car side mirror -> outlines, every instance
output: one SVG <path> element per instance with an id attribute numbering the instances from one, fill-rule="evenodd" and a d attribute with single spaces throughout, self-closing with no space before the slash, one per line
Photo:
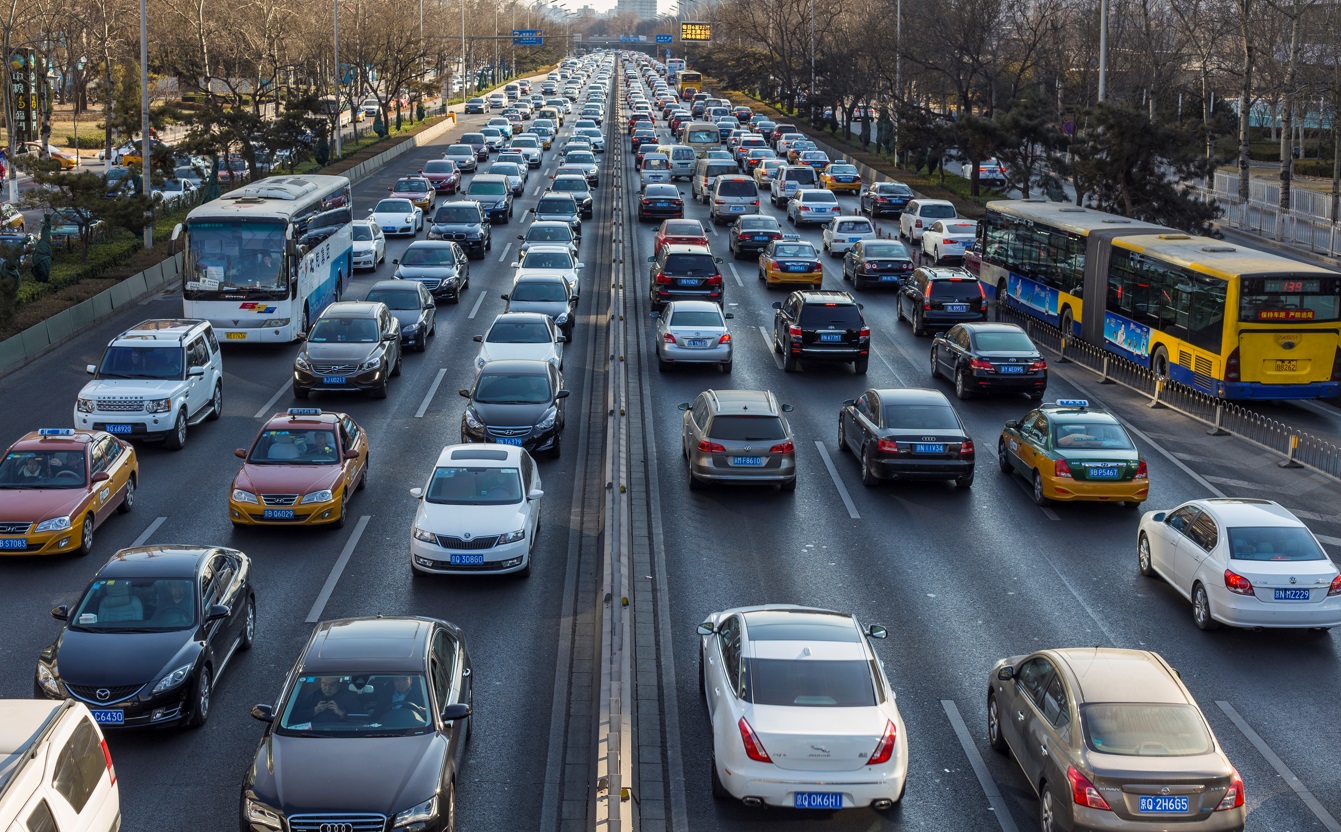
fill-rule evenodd
<path id="1" fill-rule="evenodd" d="M 393 258 L 392 262 L 394 266 L 395 265 L 399 265 L 399 261 L 398 258 Z"/>
<path id="2" fill-rule="evenodd" d="M 848 407 L 855 406 L 855 399 L 848 399 L 843 401 L 843 405 Z"/>
<path id="3" fill-rule="evenodd" d="M 863 310 L 864 308 L 864 304 L 860 303 L 857 304 L 859 310 Z"/>
<path id="4" fill-rule="evenodd" d="M 87 364 L 86 367 L 86 372 L 89 374 L 96 374 L 97 366 L 93 364 Z"/>
<path id="5" fill-rule="evenodd" d="M 92 475 L 91 480 L 92 483 L 96 483 L 108 481 L 110 479 L 110 475 L 105 471 L 101 471 Z"/>
<path id="6" fill-rule="evenodd" d="M 357 459 L 359 455 L 357 451 L 353 449 L 344 450 L 343 459 L 348 460 L 353 460 Z"/>
<path id="7" fill-rule="evenodd" d="M 696 631 L 699 636 L 708 636 L 714 634 L 716 631 L 714 625 L 709 621 L 705 621 L 697 626 Z"/>
<path id="8" fill-rule="evenodd" d="M 544 491 L 540 489 L 532 489 L 527 496 L 527 500 L 534 501 L 541 499 L 544 495 Z"/>
<path id="9" fill-rule="evenodd" d="M 52 608 L 50 612 L 53 619 L 61 621 L 68 621 L 69 611 L 68 605 L 59 605 Z"/>
<path id="10" fill-rule="evenodd" d="M 771 304 L 772 308 L 779 310 L 783 307 L 781 302 L 774 302 Z"/>
<path id="11" fill-rule="evenodd" d="M 879 625 L 870 625 L 867 629 L 867 635 L 872 638 L 879 639 L 885 639 L 888 635 L 888 631 L 886 627 Z"/>
<path id="12" fill-rule="evenodd" d="M 1019 429 L 1019 424 L 1018 420 L 1009 420 L 1005 422 L 1005 427 L 1009 429 Z"/>
<path id="13" fill-rule="evenodd" d="M 206 623 L 227 618 L 231 613 L 231 609 L 227 605 L 219 604 L 215 604 L 210 606 L 205 616 Z"/>
<path id="14" fill-rule="evenodd" d="M 1156 522 L 1164 522 L 1168 515 L 1164 512 L 1158 512 L 1153 515 L 1152 520 Z"/>
<path id="15" fill-rule="evenodd" d="M 566 334 L 559 333 L 557 339 L 557 343 L 569 343 L 570 339 Z"/>
<path id="16" fill-rule="evenodd" d="M 195 366 L 188 368 L 187 374 L 188 378 L 203 378 L 205 374 L 205 368 L 202 366 Z"/>
<path id="17" fill-rule="evenodd" d="M 470 705 L 463 703 L 453 703 L 445 706 L 440 717 L 445 721 L 451 721 L 463 719 L 468 717 L 472 714 L 472 709 Z"/>
<path id="18" fill-rule="evenodd" d="M 688 411 L 691 407 L 690 403 L 686 402 L 682 402 L 677 405 L 677 410 L 682 411 Z"/>
<path id="19" fill-rule="evenodd" d="M 1008 665 L 999 668 L 996 675 L 998 680 L 1004 681 L 1008 681 L 1014 678 L 1014 668 Z"/>
<path id="20" fill-rule="evenodd" d="M 654 262 L 655 260 L 655 256 L 650 256 L 647 258 L 647 262 Z"/>
<path id="21" fill-rule="evenodd" d="M 263 722 L 270 723 L 274 722 L 274 713 L 273 706 L 269 704 L 256 704 L 250 709 L 250 714 L 253 718 Z"/>
<path id="22" fill-rule="evenodd" d="M 790 404 L 785 403 L 780 406 L 783 413 L 784 412 L 794 412 L 794 406 Z"/>
<path id="23" fill-rule="evenodd" d="M 483 335 L 477 335 L 473 336 L 472 340 L 477 343 L 483 343 Z"/>
<path id="24" fill-rule="evenodd" d="M 458 390 L 459 396 L 469 399 L 471 396 L 470 390 L 462 388 Z"/>
<path id="25" fill-rule="evenodd" d="M 570 391 L 562 389 L 555 394 L 555 400 L 563 399 L 569 397 Z"/>
<path id="26" fill-rule="evenodd" d="M 510 299 L 510 297 L 508 293 L 504 293 L 500 295 L 501 299 L 505 300 L 505 301 Z"/>
<path id="27" fill-rule="evenodd" d="M 436 303 L 431 301 L 426 303 L 423 307 L 424 310 L 430 310 L 436 308 Z"/>
<path id="28" fill-rule="evenodd" d="M 520 240 L 525 241 L 525 235 L 517 235 L 517 239 Z"/>
<path id="29" fill-rule="evenodd" d="M 728 313 L 724 313 L 724 319 L 729 320 L 735 319 L 734 313 L 726 312 Z"/>

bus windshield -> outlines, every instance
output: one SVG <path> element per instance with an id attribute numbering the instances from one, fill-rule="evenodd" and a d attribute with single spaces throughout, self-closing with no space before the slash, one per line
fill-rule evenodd
<path id="1" fill-rule="evenodd" d="M 285 241 L 284 226 L 282 222 L 244 222 L 224 220 L 220 221 L 195 221 L 188 224 L 188 240 L 183 271 L 185 279 L 184 287 L 186 299 L 206 299 L 214 295 L 280 297 L 288 295 L 289 283 L 284 268 Z"/>

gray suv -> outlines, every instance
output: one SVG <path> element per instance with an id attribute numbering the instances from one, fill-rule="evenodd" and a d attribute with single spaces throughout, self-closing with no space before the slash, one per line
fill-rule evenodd
<path id="1" fill-rule="evenodd" d="M 705 390 L 691 403 L 681 403 L 678 408 L 683 411 L 682 452 L 689 465 L 689 488 L 696 491 L 713 482 L 756 483 L 776 483 L 784 493 L 794 491 L 796 484 L 796 471 L 794 436 L 784 413 L 793 410 L 791 405 L 778 403 L 773 393 L 765 390 Z"/>

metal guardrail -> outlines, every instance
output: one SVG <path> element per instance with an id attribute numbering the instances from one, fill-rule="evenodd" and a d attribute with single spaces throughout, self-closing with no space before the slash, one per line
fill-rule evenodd
<path id="1" fill-rule="evenodd" d="M 1322 220 L 1332 220 L 1331 195 L 1294 186 L 1291 190 L 1290 211 L 1310 218 Z M 1261 179 L 1250 179 L 1249 202 L 1270 205 L 1279 207 L 1281 185 Z M 1239 176 L 1233 173 L 1215 172 L 1212 189 L 1219 198 L 1237 201 Z"/>
<path id="2" fill-rule="evenodd" d="M 1255 413 L 1232 402 L 1217 398 L 1158 375 L 1151 370 L 1077 338 L 1064 338 L 1061 331 L 1027 315 L 1005 307 L 997 306 L 998 319 L 1019 323 L 1038 346 L 1057 355 L 1060 360 L 1093 372 L 1103 384 L 1117 384 L 1148 398 L 1150 408 L 1164 407 L 1184 415 L 1207 426 L 1210 435 L 1233 435 L 1281 456 L 1281 467 L 1304 467 L 1341 482 L 1341 447 L 1286 423 Z"/>

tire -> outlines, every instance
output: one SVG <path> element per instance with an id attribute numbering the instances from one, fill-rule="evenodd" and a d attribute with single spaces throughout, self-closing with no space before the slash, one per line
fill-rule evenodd
<path id="1" fill-rule="evenodd" d="M 248 650 L 253 646 L 256 624 L 256 612 L 254 597 L 248 599 L 243 628 L 243 632 L 239 644 L 239 648 L 243 650 Z"/>
<path id="2" fill-rule="evenodd" d="M 993 694 L 989 692 L 987 704 L 988 719 L 987 728 L 987 737 L 991 748 L 999 753 L 1005 754 L 1009 753 L 1009 747 L 1001 730 L 999 707 Z"/>
<path id="3" fill-rule="evenodd" d="M 699 480 L 693 473 L 691 468 L 688 473 L 689 487 L 690 491 L 698 491 L 706 488 L 706 484 Z"/>
<path id="4" fill-rule="evenodd" d="M 1027 394 L 1029 399 L 1032 401 L 1041 401 L 1044 397 L 1045 394 L 1044 391 L 1032 391 Z"/>
<path id="5" fill-rule="evenodd" d="M 672 367 L 671 362 L 667 362 L 658 355 L 657 360 L 658 372 L 665 373 L 670 371 Z"/>
<path id="6" fill-rule="evenodd" d="M 295 399 L 305 400 L 309 398 L 310 391 L 306 389 L 295 386 L 292 389 L 292 394 Z"/>
<path id="7" fill-rule="evenodd" d="M 389 373 L 389 377 L 399 377 L 402 372 L 402 363 L 403 355 L 399 350 L 395 363 Z"/>
<path id="8" fill-rule="evenodd" d="M 797 484 L 797 480 L 794 476 L 793 478 L 786 480 L 779 484 L 779 490 L 785 493 L 789 493 L 794 492 Z"/>
<path id="9" fill-rule="evenodd" d="M 940 373 L 938 366 L 937 351 L 934 346 L 930 352 L 929 360 L 931 376 L 933 380 L 939 377 Z"/>
<path id="10" fill-rule="evenodd" d="M 955 374 L 955 392 L 958 399 L 963 400 L 967 400 L 973 397 L 973 392 L 969 385 L 967 378 L 967 372 L 963 370 Z"/>
<path id="11" fill-rule="evenodd" d="M 1170 379 L 1170 365 L 1168 353 L 1163 346 L 1157 346 L 1152 356 L 1151 363 L 1151 369 L 1157 376 L 1166 380 Z"/>
<path id="12" fill-rule="evenodd" d="M 723 374 L 731 374 L 733 366 L 733 361 L 728 361 L 719 365 Z"/>
<path id="13" fill-rule="evenodd" d="M 94 517 L 91 513 L 85 516 L 81 528 L 80 546 L 76 550 L 76 554 L 80 556 L 85 556 L 93 549 L 95 533 Z"/>
<path id="14" fill-rule="evenodd" d="M 998 440 L 997 456 L 998 466 L 1002 473 L 1010 474 L 1012 469 L 1006 449 L 1004 440 Z"/>
<path id="15" fill-rule="evenodd" d="M 554 443 L 549 453 L 550 459 L 559 459 L 561 456 L 561 436 L 556 436 Z"/>
<path id="16" fill-rule="evenodd" d="M 330 528 L 338 530 L 344 528 L 347 520 L 348 498 L 348 489 L 346 489 L 341 501 L 339 514 L 336 520 L 330 524 Z"/>
<path id="17" fill-rule="evenodd" d="M 903 312 L 903 301 L 904 297 L 901 292 L 896 295 L 896 322 L 898 321 L 907 320 Z"/>
<path id="18" fill-rule="evenodd" d="M 792 373 L 797 371 L 798 367 L 798 362 L 793 353 L 789 350 L 783 350 L 783 368 L 785 372 Z"/>
<path id="19" fill-rule="evenodd" d="M 370 396 L 375 399 L 385 399 L 388 397 L 389 389 L 389 382 L 385 380 L 381 385 L 368 391 Z"/>
<path id="20" fill-rule="evenodd" d="M 1194 622 L 1198 628 L 1204 631 L 1212 631 L 1220 628 L 1220 623 L 1213 618 L 1211 614 L 1208 595 L 1203 585 L 1199 582 L 1193 586 L 1192 595 L 1192 606 Z"/>
<path id="21" fill-rule="evenodd" d="M 450 785 L 444 803 L 444 808 L 442 813 L 441 832 L 456 832 L 455 785 L 454 780 Z"/>
<path id="22" fill-rule="evenodd" d="M 922 315 L 920 311 L 914 310 L 912 314 L 911 322 L 913 333 L 916 337 L 925 337 L 927 333 Z"/>
<path id="23" fill-rule="evenodd" d="M 131 512 L 134 506 L 136 487 L 136 477 L 132 475 L 127 482 L 121 503 L 117 506 L 117 511 L 123 514 Z"/>
<path id="24" fill-rule="evenodd" d="M 1035 504 L 1041 507 L 1046 507 L 1052 504 L 1053 501 L 1047 497 L 1044 492 L 1041 477 L 1038 471 L 1034 471 L 1032 483 L 1033 486 L 1031 495 Z"/>
<path id="25" fill-rule="evenodd" d="M 196 681 L 193 697 L 194 702 L 191 717 L 187 723 L 189 727 L 196 728 L 204 725 L 208 718 L 210 710 L 212 694 L 212 673 L 208 665 L 201 669 Z"/>
<path id="26" fill-rule="evenodd" d="M 187 437 L 188 427 L 186 414 L 184 410 L 180 410 L 174 423 L 173 429 L 166 434 L 164 442 L 165 447 L 170 450 L 179 450 L 184 447 Z"/>
<path id="27" fill-rule="evenodd" d="M 869 365 L 869 357 L 857 359 L 854 363 L 854 372 L 858 375 L 863 375 L 867 374 Z"/>
<path id="28" fill-rule="evenodd" d="M 1074 319 L 1070 307 L 1065 307 L 1061 312 L 1059 322 L 1061 330 L 1065 338 L 1071 338 L 1074 334 Z"/>
<path id="29" fill-rule="evenodd" d="M 711 794 L 715 800 L 728 800 L 732 799 L 732 795 L 726 790 L 718 775 L 715 760 L 715 755 L 710 760 Z"/>
<path id="30" fill-rule="evenodd" d="M 1062 828 L 1058 820 L 1058 801 L 1046 782 L 1042 783 L 1040 793 L 1040 808 L 1039 812 L 1040 824 L 1040 832 L 1061 832 Z"/>
<path id="31" fill-rule="evenodd" d="M 211 402 L 211 411 L 207 418 L 210 421 L 215 421 L 219 419 L 222 413 L 223 399 L 222 385 L 221 382 L 216 384 Z"/>
<path id="32" fill-rule="evenodd" d="M 1008 284 L 1003 280 L 997 284 L 995 307 L 995 321 L 1000 322 L 1005 321 L 1005 313 L 1006 305 L 1004 300 L 1008 295 Z"/>
<path id="33" fill-rule="evenodd" d="M 851 450 L 846 441 L 844 422 L 840 414 L 838 426 L 838 444 L 840 453 L 851 453 Z"/>
<path id="34" fill-rule="evenodd" d="M 1138 570 L 1140 574 L 1146 577 L 1155 577 L 1155 571 L 1153 568 L 1149 539 L 1143 531 L 1139 536 L 1138 541 Z"/>
<path id="35" fill-rule="evenodd" d="M 528 550 L 526 563 L 520 570 L 513 574 L 515 577 L 524 579 L 530 577 L 532 573 L 532 553 Z"/>
<path id="36" fill-rule="evenodd" d="M 970 473 L 957 477 L 953 480 L 954 484 L 957 489 L 967 489 L 972 487 L 974 481 L 975 473 L 971 471 Z"/>
<path id="37" fill-rule="evenodd" d="M 880 481 L 874 472 L 870 465 L 869 456 L 869 448 L 863 448 L 860 459 L 861 473 L 861 480 L 863 485 L 867 487 L 874 487 L 879 485 Z"/>
<path id="38" fill-rule="evenodd" d="M 368 484 L 368 480 L 370 467 L 370 458 L 367 458 L 362 472 L 361 473 L 356 490 L 364 490 Z"/>

